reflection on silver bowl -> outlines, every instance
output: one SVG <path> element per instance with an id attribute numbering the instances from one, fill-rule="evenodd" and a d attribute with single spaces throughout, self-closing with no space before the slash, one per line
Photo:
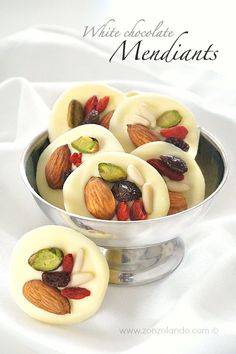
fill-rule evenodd
<path id="1" fill-rule="evenodd" d="M 21 165 L 21 171 L 24 182 L 39 206 L 50 219 L 56 224 L 68 226 L 77 230 L 90 238 L 101 248 L 107 259 L 110 269 L 110 282 L 114 284 L 127 285 L 138 285 L 162 278 L 174 270 L 180 263 L 184 254 L 184 248 L 182 239 L 179 236 L 189 227 L 207 212 L 214 198 L 225 183 L 228 173 L 228 166 L 225 154 L 223 148 L 212 135 L 202 129 L 201 132 L 198 154 L 196 159 L 204 175 L 206 184 L 206 196 L 204 201 L 197 205 L 187 210 L 177 214 L 160 218 L 143 221 L 128 221 L 124 222 L 99 220 L 71 214 L 48 203 L 38 193 L 35 178 L 37 163 L 40 155 L 49 143 L 47 133 L 42 133 L 33 140 L 27 148 L 24 154 Z"/>

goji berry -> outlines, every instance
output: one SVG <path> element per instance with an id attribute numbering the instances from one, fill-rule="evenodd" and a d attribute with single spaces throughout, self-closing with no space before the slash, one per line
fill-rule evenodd
<path id="1" fill-rule="evenodd" d="M 91 293 L 90 290 L 86 289 L 87 288 L 73 287 L 68 287 L 61 290 L 61 295 L 69 299 L 81 299 L 85 297 L 90 296 Z"/>
<path id="2" fill-rule="evenodd" d="M 117 204 L 116 211 L 116 215 L 118 220 L 121 221 L 127 221 L 129 218 L 129 207 L 127 202 L 120 202 Z"/>
<path id="3" fill-rule="evenodd" d="M 188 129 L 186 127 L 182 126 L 174 126 L 176 127 L 165 128 L 167 129 L 162 129 L 160 132 L 161 135 L 167 138 L 176 138 L 184 140 L 188 133 Z"/>
<path id="4" fill-rule="evenodd" d="M 86 114 L 90 113 L 92 110 L 96 108 L 98 101 L 97 95 L 96 97 L 95 95 L 91 97 L 86 101 L 84 108 Z"/>
<path id="5" fill-rule="evenodd" d="M 103 98 L 99 99 L 99 100 L 96 106 L 96 110 L 100 113 L 104 111 L 106 108 L 108 104 L 109 100 L 109 96 L 104 96 Z"/>
<path id="6" fill-rule="evenodd" d="M 62 267 L 64 272 L 71 273 L 73 268 L 73 256 L 70 252 L 69 254 L 66 254 L 63 258 Z"/>

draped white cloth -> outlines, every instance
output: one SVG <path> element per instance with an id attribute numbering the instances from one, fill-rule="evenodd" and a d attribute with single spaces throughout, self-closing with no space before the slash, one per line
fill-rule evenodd
<path id="1" fill-rule="evenodd" d="M 77 33 L 71 30 L 53 27 L 39 26 L 16 34 L 0 41 L 0 160 L 1 164 L 0 183 L 0 271 L 1 275 L 0 290 L 0 331 L 1 353 L 36 354 L 121 352 L 134 353 L 147 351 L 151 353 L 161 352 L 170 353 L 235 353 L 236 345 L 234 335 L 236 320 L 236 224 L 235 217 L 236 207 L 235 172 L 236 134 L 235 115 L 236 109 L 235 88 L 227 83 L 217 74 L 187 65 L 175 66 L 156 64 L 134 64 L 123 62 L 108 63 L 108 49 L 86 39 L 81 39 Z M 24 185 L 20 175 L 19 165 L 23 150 L 32 138 L 47 127 L 48 114 L 57 96 L 74 82 L 91 80 L 110 81 L 120 89 L 135 88 L 167 94 L 181 100 L 193 110 L 200 125 L 214 133 L 224 146 L 230 163 L 230 174 L 227 182 L 220 194 L 214 202 L 208 215 L 186 234 L 182 235 L 186 245 L 186 255 L 180 267 L 171 275 L 162 281 L 143 286 L 131 288 L 109 287 L 103 306 L 96 316 L 81 324 L 70 326 L 50 326 L 35 321 L 26 316 L 13 302 L 10 296 L 8 270 L 12 249 L 16 241 L 28 230 L 51 222 L 39 209 Z M 128 328 L 142 333 L 120 333 Z"/>

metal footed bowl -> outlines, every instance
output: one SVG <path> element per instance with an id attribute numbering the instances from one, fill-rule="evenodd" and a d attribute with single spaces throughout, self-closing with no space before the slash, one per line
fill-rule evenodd
<path id="1" fill-rule="evenodd" d="M 199 221 L 200 217 L 204 216 L 210 207 L 212 202 L 224 184 L 228 174 L 228 165 L 223 148 L 212 135 L 202 129 L 200 137 L 199 149 L 196 159 L 204 175 L 206 184 L 206 195 L 204 201 L 189 209 L 174 215 L 143 221 L 128 221 L 124 222 L 99 220 L 72 214 L 56 207 L 45 201 L 38 193 L 35 179 L 37 163 L 40 155 L 49 143 L 47 132 L 41 134 L 34 139 L 27 148 L 24 153 L 21 165 L 21 172 L 24 182 L 39 206 L 43 211 L 55 224 L 67 226 L 79 231 L 91 239 L 100 247 L 108 262 L 110 269 L 110 283 L 118 285 L 139 285 L 160 279 L 172 272 L 180 263 L 184 255 L 184 243 L 180 236 L 190 226 Z"/>

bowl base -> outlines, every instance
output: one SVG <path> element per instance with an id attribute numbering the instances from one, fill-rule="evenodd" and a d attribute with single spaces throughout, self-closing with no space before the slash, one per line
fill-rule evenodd
<path id="1" fill-rule="evenodd" d="M 100 247 L 107 260 L 110 271 L 110 276 L 109 283 L 113 285 L 126 286 L 136 286 L 162 279 L 174 271 L 178 267 L 182 260 L 184 255 L 184 245 L 181 238 L 176 238 L 166 242 L 147 247 L 122 248 Z"/>

